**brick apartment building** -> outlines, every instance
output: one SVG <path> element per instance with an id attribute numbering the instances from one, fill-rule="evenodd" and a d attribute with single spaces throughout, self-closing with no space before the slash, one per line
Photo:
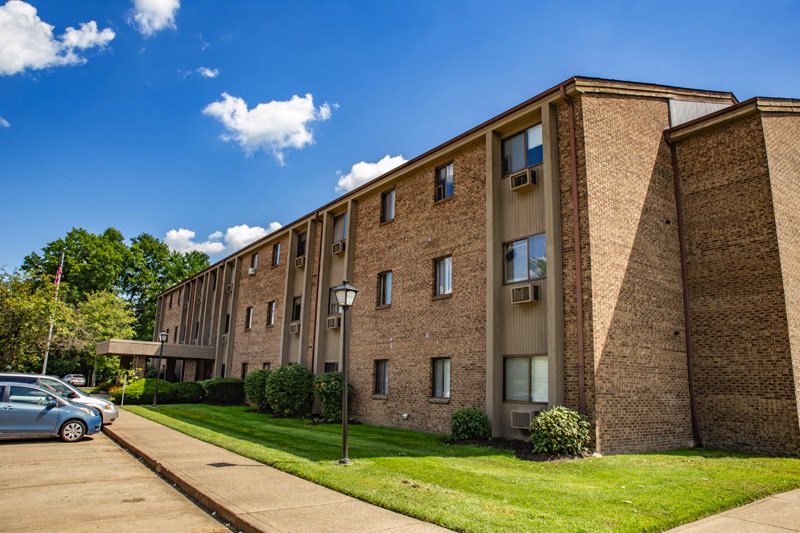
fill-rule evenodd
<path id="1" fill-rule="evenodd" d="M 355 392 L 351 416 L 365 423 L 447 433 L 452 412 L 473 405 L 489 414 L 495 436 L 524 437 L 533 412 L 563 404 L 585 413 L 592 423 L 594 447 L 603 454 L 697 446 L 792 455 L 800 455 L 800 310 L 800 100 L 756 98 L 740 103 L 729 93 L 575 77 L 452 139 L 233 254 L 159 295 L 156 330 L 171 334 L 164 351 L 169 372 L 186 381 L 216 376 L 243 377 L 251 370 L 294 363 L 305 364 L 316 374 L 340 368 L 342 345 L 340 313 L 329 291 L 346 279 L 360 291 L 350 316 L 350 375 Z M 108 353 L 152 357 L 158 344 L 111 340 L 101 348 Z"/>

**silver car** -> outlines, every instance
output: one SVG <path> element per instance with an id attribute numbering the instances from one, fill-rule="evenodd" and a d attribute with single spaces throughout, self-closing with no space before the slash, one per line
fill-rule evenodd
<path id="1" fill-rule="evenodd" d="M 103 424 L 111 424 L 118 416 L 118 411 L 116 407 L 113 403 L 98 397 L 86 394 L 69 384 L 55 377 L 34 374 L 16 373 L 0 373 L 0 381 L 9 381 L 36 384 L 59 395 L 73 403 L 87 406 L 93 408 L 101 414 L 102 418 Z"/>
<path id="2" fill-rule="evenodd" d="M 85 386 L 86 382 L 85 377 L 81 374 L 68 374 L 63 377 L 62 381 L 78 387 Z"/>

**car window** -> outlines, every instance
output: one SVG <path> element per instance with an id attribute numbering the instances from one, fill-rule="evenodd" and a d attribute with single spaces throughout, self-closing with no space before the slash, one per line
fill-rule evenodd
<path id="1" fill-rule="evenodd" d="M 9 402 L 13 403 L 32 404 L 46 405 L 50 397 L 48 393 L 42 390 L 24 387 L 10 386 Z"/>
<path id="2" fill-rule="evenodd" d="M 4 396 L 5 392 L 5 386 L 0 386 L 0 401 L 3 401 Z"/>
<path id="3" fill-rule="evenodd" d="M 53 391 L 57 393 L 62 396 L 67 397 L 73 392 L 73 389 L 62 383 L 58 381 L 45 378 L 40 378 L 40 385 L 55 390 Z"/>

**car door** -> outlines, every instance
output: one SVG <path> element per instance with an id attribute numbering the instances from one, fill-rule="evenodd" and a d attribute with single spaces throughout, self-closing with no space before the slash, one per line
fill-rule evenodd
<path id="1" fill-rule="evenodd" d="M 5 392 L 4 401 L 0 403 L 0 418 L 0 432 L 9 435 L 51 435 L 55 433 L 59 420 L 59 408 L 51 406 L 50 400 L 55 398 L 43 390 L 33 387 L 8 385 Z"/>

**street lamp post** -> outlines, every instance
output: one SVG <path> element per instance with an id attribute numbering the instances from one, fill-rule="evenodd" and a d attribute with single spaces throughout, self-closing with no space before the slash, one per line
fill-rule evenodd
<path id="1" fill-rule="evenodd" d="M 348 420 L 349 416 L 348 409 L 348 354 L 349 348 L 348 313 L 349 309 L 354 303 L 358 290 L 350 285 L 346 279 L 341 285 L 332 289 L 335 295 L 339 305 L 342 309 L 342 333 L 343 337 L 342 360 L 343 371 L 342 396 L 342 457 L 337 463 L 341 465 L 347 465 L 351 463 L 348 454 Z"/>
<path id="2" fill-rule="evenodd" d="M 157 367 L 156 382 L 155 387 L 152 407 L 155 408 L 157 407 L 157 397 L 158 391 L 159 377 L 161 370 L 161 364 L 162 360 L 164 343 L 168 340 L 168 331 L 161 331 L 159 334 L 160 343 L 161 343 L 158 360 Z"/>

